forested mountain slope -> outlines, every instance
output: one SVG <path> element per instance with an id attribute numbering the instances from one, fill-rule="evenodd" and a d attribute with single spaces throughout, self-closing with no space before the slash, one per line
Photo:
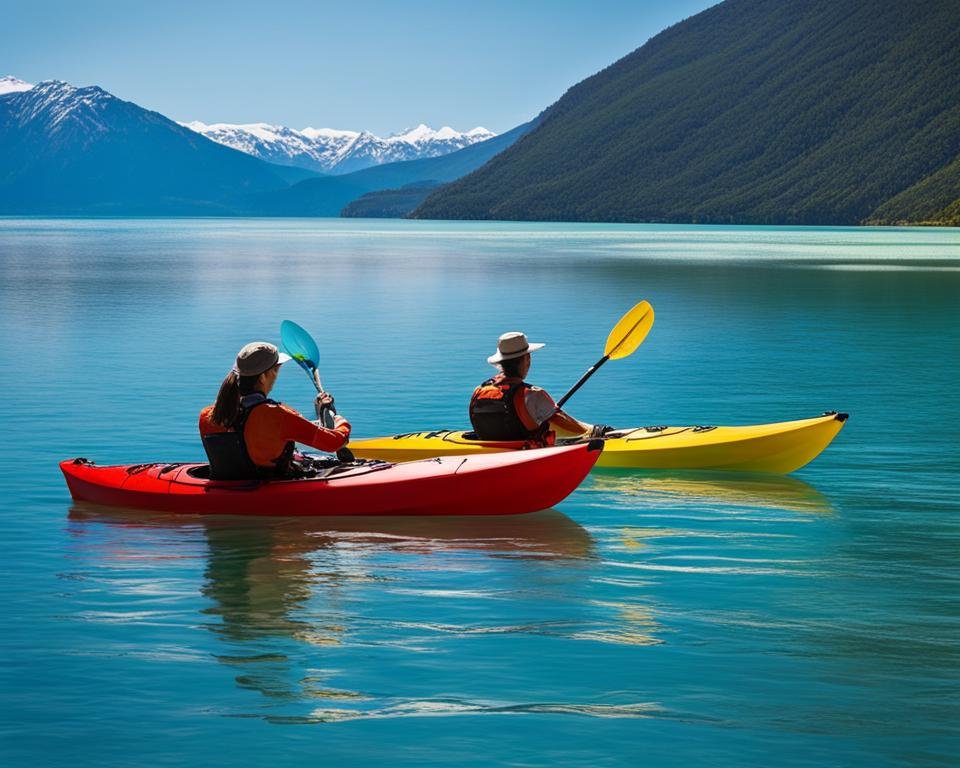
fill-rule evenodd
<path id="1" fill-rule="evenodd" d="M 865 221 L 934 220 L 959 200 L 957 160 L 960 155 L 960 2 L 953 0 L 806 0 L 792 4 L 776 0 L 728 0 L 662 32 L 633 53 L 575 86 L 545 112 L 539 127 L 475 172 L 435 192 L 412 214 L 419 218 L 740 223 L 856 224 Z"/>

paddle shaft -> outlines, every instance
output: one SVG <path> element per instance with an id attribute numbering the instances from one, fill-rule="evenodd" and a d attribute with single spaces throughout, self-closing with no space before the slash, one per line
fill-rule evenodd
<path id="1" fill-rule="evenodd" d="M 604 356 L 588 369 L 576 383 L 556 404 L 556 412 L 559 412 L 562 407 L 599 368 L 611 358 L 607 355 Z"/>
<path id="2" fill-rule="evenodd" d="M 561 411 L 562 407 L 596 371 L 610 359 L 620 359 L 633 353 L 646 336 L 653 322 L 653 310 L 648 301 L 641 301 L 625 314 L 611 331 L 607 339 L 603 356 L 592 366 L 583 375 L 576 383 L 558 402 L 551 418 Z"/>
<path id="3" fill-rule="evenodd" d="M 323 425 L 328 428 L 333 428 L 333 415 L 337 413 L 333 406 L 322 406 L 317 411 L 317 415 Z M 318 369 L 312 367 L 311 378 L 318 394 L 323 394 L 325 391 L 321 383 Z"/>
<path id="4" fill-rule="evenodd" d="M 318 409 L 317 415 L 320 421 L 321 425 L 329 429 L 334 429 L 334 416 L 337 412 L 333 406 L 323 406 Z M 321 394 L 325 392 L 321 382 L 318 369 L 312 366 L 311 377 L 317 392 Z M 347 448 L 345 447 L 338 450 L 336 454 L 340 461 L 351 462 L 355 460 L 354 454 Z"/>

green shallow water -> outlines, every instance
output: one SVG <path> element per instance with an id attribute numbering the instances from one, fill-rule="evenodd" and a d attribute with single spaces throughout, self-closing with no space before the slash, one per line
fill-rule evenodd
<path id="1" fill-rule="evenodd" d="M 0 510 L 6 525 L 0 571 L 0 762 L 5 765 L 491 765 L 939 766 L 956 764 L 960 715 L 960 463 L 956 398 L 960 358 L 960 233 L 956 230 L 553 225 L 340 221 L 0 220 L 0 362 L 7 373 L 0 464 Z M 468 392 L 492 370 L 484 361 L 501 331 L 519 329 L 548 346 L 536 354 L 531 378 L 559 396 L 596 360 L 615 319 L 642 297 L 658 312 L 654 330 L 633 357 L 608 364 L 569 404 L 575 415 L 612 425 L 754 423 L 807 417 L 834 408 L 852 417 L 822 457 L 791 477 L 597 471 L 558 508 L 515 518 L 420 520 L 179 519 L 72 504 L 55 463 L 81 454 L 102 463 L 200 459 L 196 413 L 211 400 L 238 347 L 252 338 L 276 339 L 281 318 L 296 319 L 318 337 L 324 381 L 360 436 L 465 425 Z M 311 402 L 307 378 L 293 368 L 281 375 L 275 395 L 301 409 Z"/>

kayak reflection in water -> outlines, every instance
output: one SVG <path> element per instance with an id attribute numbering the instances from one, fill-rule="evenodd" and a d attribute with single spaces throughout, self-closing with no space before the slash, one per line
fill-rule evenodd
<path id="1" fill-rule="evenodd" d="M 476 388 L 470 400 L 469 415 L 473 429 L 480 440 L 528 440 L 543 444 L 551 444 L 553 437 L 552 431 L 557 430 L 574 436 L 599 437 L 612 430 L 609 426 L 584 423 L 558 409 L 555 401 L 546 391 L 523 381 L 531 368 L 531 352 L 543 347 L 544 343 L 529 343 L 523 332 L 509 332 L 499 336 L 496 353 L 486 359 L 490 364 L 499 367 L 501 372 Z"/>
<path id="2" fill-rule="evenodd" d="M 269 717 L 301 717 L 308 721 L 330 707 L 360 716 L 376 695 L 356 689 L 356 676 L 342 666 L 343 654 L 365 654 L 373 635 L 375 645 L 403 647 L 415 636 L 418 646 L 431 640 L 408 629 L 397 636 L 397 626 L 376 608 L 382 585 L 402 586 L 411 592 L 410 604 L 432 616 L 438 610 L 425 588 L 440 570 L 448 571 L 456 553 L 467 555 L 470 563 L 480 552 L 486 559 L 484 572 L 503 577 L 499 587 L 487 586 L 505 600 L 518 601 L 517 580 L 529 578 L 531 571 L 565 569 L 567 584 L 586 578 L 588 570 L 579 564 L 595 555 L 592 537 L 584 528 L 555 509 L 525 515 L 477 518 L 435 517 L 248 519 L 201 519 L 209 550 L 202 593 L 213 602 L 203 610 L 208 617 L 220 618 L 205 625 L 226 644 L 214 657 L 234 670 L 239 687 L 263 693 L 272 704 L 256 711 Z M 168 516 L 155 518 L 156 524 L 192 526 L 197 524 Z M 87 514 L 119 518 L 119 514 L 93 507 Z M 325 655 L 324 649 L 342 648 L 336 657 Z M 84 512 L 76 505 L 74 515 L 83 520 Z"/>
<path id="3" fill-rule="evenodd" d="M 241 349 L 237 356 L 235 365 L 222 382 L 216 401 L 202 410 L 199 417 L 199 430 L 210 464 L 212 478 L 220 480 L 254 479 L 260 477 L 293 477 L 297 475 L 294 448 L 299 443 L 324 451 L 334 452 L 345 445 L 350 435 L 351 425 L 340 415 L 335 416 L 332 430 L 307 419 L 294 410 L 268 397 L 278 377 L 281 365 L 291 358 L 267 342 L 252 342 Z M 325 392 L 317 395 L 315 405 L 319 416 L 321 408 L 333 406 L 333 397 Z"/>

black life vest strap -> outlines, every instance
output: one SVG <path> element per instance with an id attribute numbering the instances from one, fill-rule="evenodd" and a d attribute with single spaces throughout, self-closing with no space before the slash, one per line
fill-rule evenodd
<path id="1" fill-rule="evenodd" d="M 230 431 L 205 435 L 201 439 L 209 461 L 211 478 L 219 480 L 242 480 L 275 477 L 285 477 L 290 468 L 294 450 L 294 442 L 288 442 L 274 467 L 259 467 L 250 458 L 244 438 L 244 430 L 246 422 L 254 409 L 265 404 L 280 405 L 260 392 L 255 392 L 241 398 L 238 416 L 231 426 Z"/>

